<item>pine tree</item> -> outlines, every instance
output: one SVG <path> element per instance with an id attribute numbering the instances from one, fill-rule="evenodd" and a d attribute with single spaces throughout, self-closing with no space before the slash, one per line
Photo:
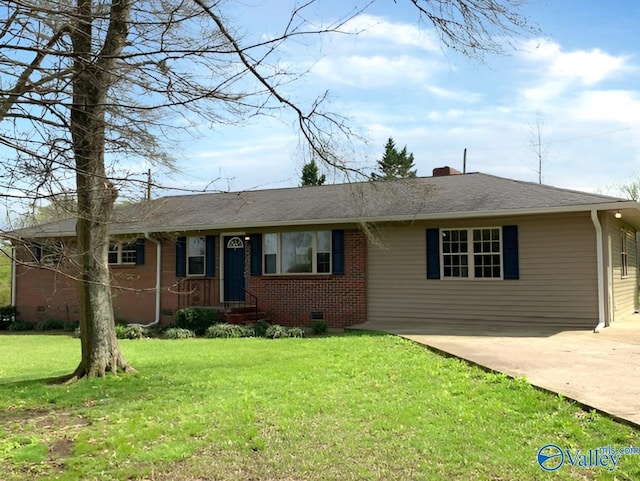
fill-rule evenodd
<path id="1" fill-rule="evenodd" d="M 394 140 L 390 137 L 385 147 L 385 152 L 381 160 L 377 161 L 379 174 L 374 172 L 371 176 L 373 180 L 387 180 L 397 178 L 412 178 L 416 177 L 417 172 L 414 165 L 414 158 L 413 153 L 408 153 L 406 145 L 401 151 L 397 150 Z"/>
<path id="2" fill-rule="evenodd" d="M 319 170 L 313 158 L 311 161 L 303 166 L 301 179 L 302 181 L 302 186 L 316 186 L 323 185 L 327 177 L 324 174 L 319 177 Z"/>

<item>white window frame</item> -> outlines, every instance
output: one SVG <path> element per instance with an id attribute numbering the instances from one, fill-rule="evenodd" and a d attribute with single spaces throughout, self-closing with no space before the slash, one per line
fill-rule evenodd
<path id="1" fill-rule="evenodd" d="M 620 249 L 621 271 L 621 278 L 624 279 L 628 277 L 628 247 L 627 230 L 623 228 L 620 231 Z"/>
<path id="2" fill-rule="evenodd" d="M 186 275 L 189 277 L 204 277 L 206 274 L 206 250 L 207 252 L 206 243 L 206 236 L 190 236 L 186 238 Z M 191 242 L 190 244 L 191 239 L 202 239 L 203 255 L 191 255 L 190 248 Z M 201 257 L 203 261 L 202 264 L 202 273 L 192 273 L 190 270 L 190 258 L 198 258 Z"/>
<path id="3" fill-rule="evenodd" d="M 116 262 L 108 261 L 109 265 L 136 265 L 137 254 L 136 241 L 111 241 L 109 244 L 109 255 L 116 253 Z M 125 253 L 129 255 L 133 254 L 133 261 L 123 261 Z M 125 246 L 131 247 L 125 250 Z M 112 249 L 112 245 L 116 247 L 115 249 Z"/>
<path id="4" fill-rule="evenodd" d="M 331 253 L 333 248 L 331 230 L 301 230 L 297 231 L 269 232 L 263 234 L 262 271 L 264 276 L 275 275 L 285 275 L 289 276 L 302 275 L 331 275 L 333 267 L 332 262 L 332 257 Z M 312 235 L 311 250 L 311 272 L 282 272 L 282 234 L 294 234 L 296 233 L 309 233 Z M 329 237 L 329 268 L 327 272 L 318 272 L 318 254 L 327 254 L 327 250 L 318 251 L 318 232 L 327 232 Z M 266 236 L 275 236 L 276 252 L 267 252 L 266 248 L 267 244 L 266 240 Z M 267 255 L 275 255 L 275 272 L 267 272 Z"/>
<path id="5" fill-rule="evenodd" d="M 36 261 L 36 264 L 47 266 L 58 266 L 62 261 L 64 249 L 64 245 L 62 241 L 45 241 L 47 242 L 35 244 L 30 248 L 33 257 L 35 258 L 35 249 L 39 249 L 39 257 Z"/>
<path id="6" fill-rule="evenodd" d="M 502 228 L 498 226 L 483 226 L 481 227 L 472 227 L 468 228 L 460 227 L 441 228 L 439 232 L 439 247 L 441 279 L 458 281 L 459 280 L 497 281 L 504 279 L 503 237 Z M 476 277 L 475 272 L 475 255 L 498 255 L 500 264 L 500 275 L 497 277 L 486 277 L 480 276 Z M 485 253 L 478 253 L 474 252 L 474 231 L 484 231 L 498 230 L 498 251 L 492 251 Z M 466 252 L 454 253 L 444 253 L 444 233 L 454 231 L 458 232 L 466 231 L 467 235 L 466 244 Z M 457 276 L 445 275 L 445 257 L 455 255 L 467 255 L 467 264 L 468 276 Z M 483 242 L 496 242 L 491 240 L 486 240 Z"/>

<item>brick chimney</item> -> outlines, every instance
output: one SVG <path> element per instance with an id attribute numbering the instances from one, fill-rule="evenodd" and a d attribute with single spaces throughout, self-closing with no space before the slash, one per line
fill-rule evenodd
<path id="1" fill-rule="evenodd" d="M 461 174 L 461 172 L 454 168 L 447 166 L 443 166 L 445 167 L 434 168 L 433 171 L 432 175 L 435 177 L 445 176 L 456 175 Z"/>

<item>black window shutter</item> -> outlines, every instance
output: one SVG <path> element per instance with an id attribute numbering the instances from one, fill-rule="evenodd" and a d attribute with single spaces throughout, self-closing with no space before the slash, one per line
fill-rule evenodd
<path id="1" fill-rule="evenodd" d="M 32 250 L 32 254 L 35 259 L 36 262 L 40 262 L 42 258 L 42 247 L 38 244 L 33 244 L 31 250 Z"/>
<path id="2" fill-rule="evenodd" d="M 136 240 L 136 265 L 144 265 L 145 263 L 145 238 L 141 238 Z"/>
<path id="3" fill-rule="evenodd" d="M 186 271 L 186 237 L 179 237 L 176 242 L 176 277 L 186 277 Z"/>
<path id="4" fill-rule="evenodd" d="M 206 261 L 205 272 L 205 276 L 210 277 L 215 277 L 215 237 L 210 235 L 205 237 L 206 243 L 206 249 L 205 253 Z"/>
<path id="5" fill-rule="evenodd" d="M 344 262 L 344 230 L 332 230 L 332 274 L 337 275 L 345 275 Z"/>
<path id="6" fill-rule="evenodd" d="M 503 226 L 502 230 L 503 234 L 503 251 L 504 273 L 504 280 L 515 280 L 519 279 L 519 263 L 518 240 L 518 225 L 510 225 L 508 226 Z"/>
<path id="7" fill-rule="evenodd" d="M 262 276 L 262 234 L 251 234 L 250 237 L 250 272 L 251 276 Z"/>
<path id="8" fill-rule="evenodd" d="M 440 236 L 439 229 L 426 229 L 426 250 L 427 270 L 426 275 L 427 279 L 440 279 L 440 257 L 439 248 Z"/>

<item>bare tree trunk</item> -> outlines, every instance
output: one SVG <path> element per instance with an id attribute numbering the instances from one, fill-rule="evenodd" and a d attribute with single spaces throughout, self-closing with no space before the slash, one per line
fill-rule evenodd
<path id="1" fill-rule="evenodd" d="M 106 130 L 105 121 L 105 106 L 110 85 L 113 54 L 122 48 L 127 34 L 126 26 L 130 5 L 129 0 L 114 1 L 111 10 L 110 26 L 102 48 L 102 54 L 96 62 L 92 54 L 92 29 L 93 17 L 91 0 L 77 0 L 79 22 L 72 36 L 76 58 L 74 64 L 73 97 L 70 124 L 76 169 L 78 203 L 77 236 L 78 257 L 80 269 L 79 294 L 82 359 L 71 380 L 83 377 L 104 376 L 107 372 L 133 371 L 121 354 L 116 337 L 110 285 L 110 276 L 108 263 L 109 225 L 117 190 L 107 178 L 104 159 Z"/>

